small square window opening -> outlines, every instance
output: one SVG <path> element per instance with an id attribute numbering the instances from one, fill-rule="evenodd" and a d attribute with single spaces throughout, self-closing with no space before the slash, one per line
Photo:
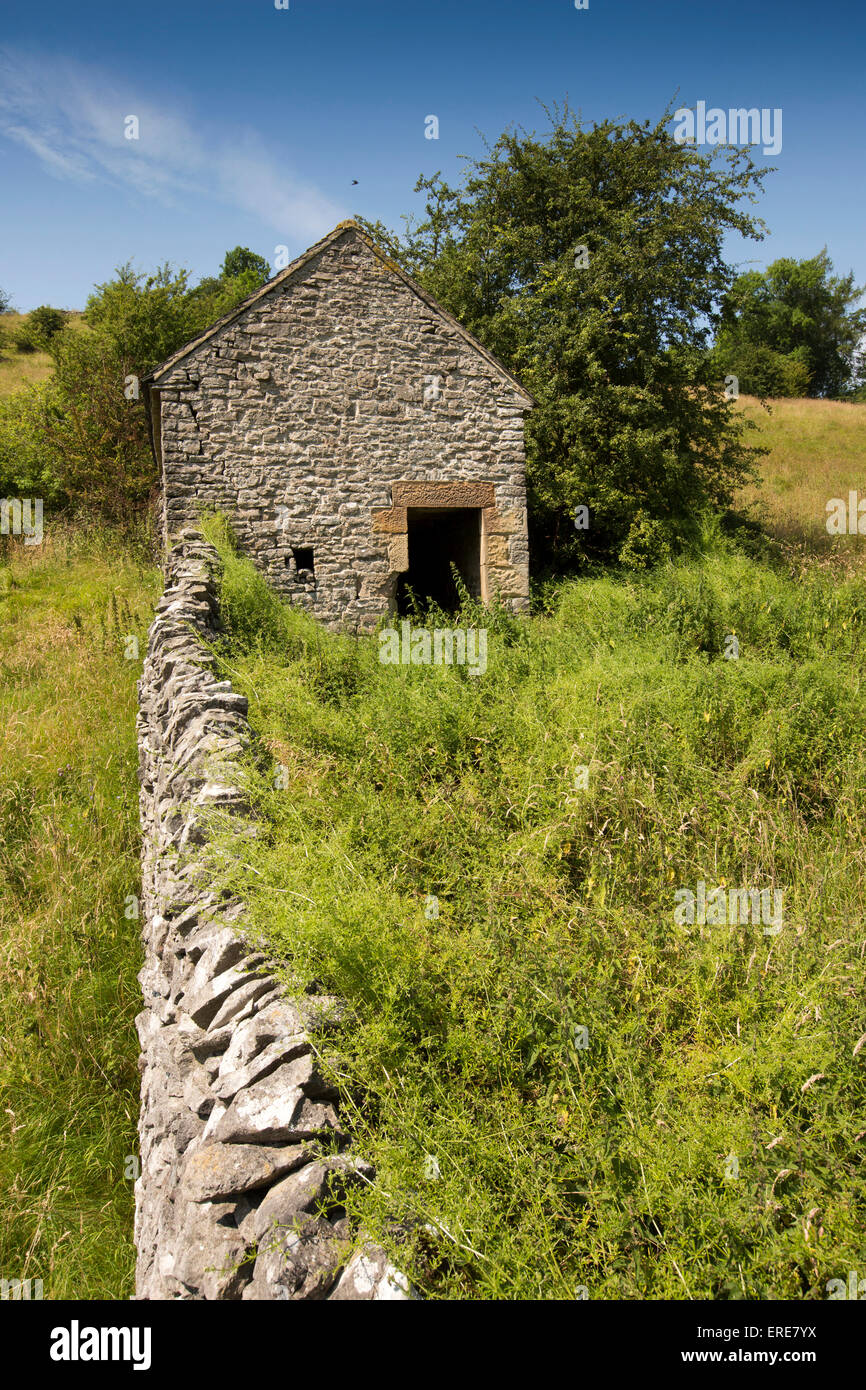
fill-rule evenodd
<path id="1" fill-rule="evenodd" d="M 314 572 L 314 553 L 312 547 L 292 547 L 292 554 L 295 564 L 296 572 L 307 571 L 312 575 Z"/>

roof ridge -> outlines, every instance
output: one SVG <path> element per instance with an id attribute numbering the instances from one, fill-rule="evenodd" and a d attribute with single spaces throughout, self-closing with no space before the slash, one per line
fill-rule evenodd
<path id="1" fill-rule="evenodd" d="M 534 397 L 506 367 L 485 346 L 430 294 L 426 291 L 383 250 L 356 219 L 350 218 L 340 222 L 328 233 L 217 321 L 181 347 L 142 378 L 142 384 L 149 386 L 155 383 L 157 378 L 176 365 L 215 335 L 240 317 L 257 302 L 293 276 L 307 263 L 345 233 L 351 231 L 363 241 L 374 254 L 434 312 L 454 329 L 508 381 L 532 405 L 536 404 Z"/>

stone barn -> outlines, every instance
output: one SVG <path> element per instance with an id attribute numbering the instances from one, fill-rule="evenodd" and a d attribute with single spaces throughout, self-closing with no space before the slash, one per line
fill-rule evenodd
<path id="1" fill-rule="evenodd" d="M 331 625 L 369 630 L 381 615 L 405 610 L 406 588 L 451 608 L 457 597 L 450 566 L 454 563 L 469 591 L 488 603 L 496 594 L 516 612 L 528 607 L 528 555 L 523 418 L 534 402 L 520 384 L 480 343 L 379 249 L 358 224 L 345 221 L 225 317 L 154 370 L 142 384 L 161 485 L 160 515 L 164 541 L 196 522 L 203 509 L 227 513 L 241 546 L 282 594 Z"/>

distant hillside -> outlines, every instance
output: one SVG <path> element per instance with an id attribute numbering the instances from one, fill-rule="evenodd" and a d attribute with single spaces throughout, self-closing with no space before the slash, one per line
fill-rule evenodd
<path id="1" fill-rule="evenodd" d="M 761 461 L 763 488 L 745 488 L 738 501 L 757 503 L 757 513 L 769 530 L 782 539 L 830 547 L 831 540 L 826 531 L 826 504 L 832 497 L 846 497 L 850 488 L 866 494 L 866 405 L 807 399 L 778 399 L 767 402 L 768 410 L 755 397 L 742 396 L 738 405 L 760 430 L 752 439 L 770 447 L 771 453 Z M 857 538 L 846 538 L 848 545 L 857 545 Z"/>
<path id="2" fill-rule="evenodd" d="M 51 375 L 52 367 L 51 357 L 47 352 L 39 351 L 29 353 L 20 351 L 10 340 L 20 327 L 27 322 L 29 315 L 10 312 L 0 316 L 0 397 L 8 396 L 25 387 L 46 379 Z M 83 314 L 73 311 L 69 320 L 74 326 L 83 322 Z"/>

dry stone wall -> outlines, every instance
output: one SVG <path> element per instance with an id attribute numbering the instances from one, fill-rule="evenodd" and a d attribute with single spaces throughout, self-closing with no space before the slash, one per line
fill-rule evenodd
<path id="1" fill-rule="evenodd" d="M 150 633 L 139 693 L 140 806 L 142 830 L 143 1009 L 136 1021 L 141 1047 L 140 1175 L 136 1190 L 137 1299 L 315 1300 L 402 1299 L 410 1296 L 405 1281 L 374 1245 L 351 1251 L 351 1230 L 339 1197 L 347 1184 L 372 1180 L 371 1167 L 351 1153 L 333 1094 L 316 1065 L 317 1042 L 341 1021 L 338 1001 L 322 996 L 288 997 L 265 957 L 244 941 L 244 904 L 215 892 L 207 872 L 207 807 L 219 806 L 236 818 L 239 840 L 256 832 L 238 785 L 238 759 L 250 739 L 245 698 L 216 677 L 204 642 L 219 632 L 217 552 L 188 531 L 168 557 L 167 585 Z"/>

